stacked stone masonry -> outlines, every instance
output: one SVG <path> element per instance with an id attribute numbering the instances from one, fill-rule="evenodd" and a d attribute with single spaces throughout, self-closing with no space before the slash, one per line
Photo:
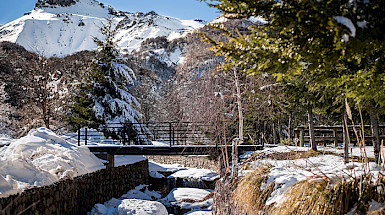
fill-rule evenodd
<path id="1" fill-rule="evenodd" d="M 71 179 L 64 180 L 48 186 L 32 188 L 21 193 L 4 198 L 0 198 L 0 214 L 12 215 L 15 214 L 43 214 L 47 215 L 52 214 L 62 215 L 77 214 L 87 214 L 95 204 L 107 201 L 113 197 L 117 198 L 124 194 L 130 190 L 141 184 L 148 184 L 149 173 L 148 168 L 148 161 L 144 160 L 133 164 L 117 167 L 104 169 Z"/>
<path id="2" fill-rule="evenodd" d="M 158 163 L 169 164 L 175 164 L 177 163 L 182 165 L 186 167 L 198 168 L 209 169 L 215 171 L 219 173 L 220 171 L 220 167 L 218 164 L 218 162 L 213 159 L 209 159 L 211 158 L 207 156 L 182 156 L 178 155 L 174 156 L 165 155 L 167 156 L 157 155 L 151 155 L 153 156 L 148 156 L 149 159 Z"/>

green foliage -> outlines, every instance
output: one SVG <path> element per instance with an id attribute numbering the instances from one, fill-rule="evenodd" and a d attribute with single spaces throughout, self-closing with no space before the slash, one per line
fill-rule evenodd
<path id="1" fill-rule="evenodd" d="M 91 97 L 87 92 L 89 92 L 89 90 L 87 86 L 83 83 L 78 87 L 77 92 L 72 95 L 72 101 L 73 105 L 72 105 L 70 114 L 67 117 L 68 124 L 72 126 L 74 130 L 75 129 L 79 129 L 83 127 L 98 128 L 99 126 L 102 122 L 101 120 L 97 118 L 92 110 L 94 106 L 94 102 Z"/>
<path id="2" fill-rule="evenodd" d="M 102 129 L 106 136 L 111 136 L 115 138 L 119 137 L 119 132 L 108 127 L 110 123 L 137 123 L 141 116 L 140 112 L 136 109 L 141 106 L 136 99 L 128 91 L 129 87 L 133 84 L 134 73 L 129 67 L 125 65 L 125 61 L 121 58 L 115 38 L 117 31 L 113 26 L 111 18 L 106 24 L 101 27 L 100 31 L 105 37 L 104 41 L 94 37 L 94 41 L 98 47 L 98 51 L 96 57 L 87 69 L 87 72 L 73 97 L 73 106 L 69 118 L 69 123 L 76 127 L 83 127 L 85 126 Z M 143 126 L 139 125 L 135 125 L 133 130 L 149 131 Z M 114 125 L 114 127 L 123 125 Z"/>
<path id="3" fill-rule="evenodd" d="M 222 0 L 217 4 L 211 4 L 222 12 L 224 16 L 231 19 L 257 17 L 263 18 L 266 22 L 263 26 L 254 26 L 252 34 L 234 35 L 223 29 L 224 34 L 230 38 L 228 43 L 211 40 L 205 36 L 204 39 L 212 44 L 215 52 L 226 57 L 227 61 L 221 69 L 226 70 L 234 68 L 251 75 L 255 75 L 266 72 L 273 75 L 283 88 L 283 91 L 291 103 L 305 107 L 319 107 L 321 112 L 328 114 L 333 119 L 343 111 L 343 102 L 346 96 L 352 98 L 358 103 L 364 104 L 373 99 L 378 104 L 382 106 L 385 102 L 384 72 L 384 47 L 385 23 L 383 16 L 385 9 L 385 3 L 381 1 L 366 1 L 332 0 L 328 1 L 298 0 L 291 1 L 261 0 L 252 1 L 248 0 L 233 1 L 229 0 Z M 349 19 L 353 23 L 354 28 L 348 26 Z"/>

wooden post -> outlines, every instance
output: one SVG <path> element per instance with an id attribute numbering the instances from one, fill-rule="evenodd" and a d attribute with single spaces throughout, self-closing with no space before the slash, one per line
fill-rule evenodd
<path id="1" fill-rule="evenodd" d="M 79 125 L 78 134 L 78 146 L 80 146 L 81 136 L 81 129 Z"/>
<path id="2" fill-rule="evenodd" d="M 109 153 L 107 153 L 107 157 L 108 163 L 107 168 L 113 168 L 114 166 L 114 155 Z"/>
<path id="3" fill-rule="evenodd" d="M 299 136 L 300 142 L 300 147 L 303 147 L 304 145 L 304 129 L 302 128 L 300 128 L 300 138 Z"/>
<path id="4" fill-rule="evenodd" d="M 310 141 L 309 142 L 312 150 L 317 151 L 317 145 L 315 139 L 314 124 L 313 111 L 311 107 L 309 107 L 308 109 L 308 113 L 309 129 L 309 137 Z"/>
<path id="5" fill-rule="evenodd" d="M 370 113 L 370 117 L 372 133 L 372 141 L 374 149 L 375 162 L 378 164 L 381 164 L 380 149 L 379 131 L 379 127 L 378 122 L 377 112 L 375 108 L 375 104 L 374 100 L 371 100 L 369 103 Z"/>
<path id="6" fill-rule="evenodd" d="M 344 152 L 344 162 L 347 163 L 349 162 L 349 135 L 347 123 L 347 117 L 345 112 L 342 116 L 343 128 L 343 136 Z"/>
<path id="7" fill-rule="evenodd" d="M 337 132 L 337 128 L 333 128 L 333 132 L 334 144 L 335 147 L 338 147 L 338 143 Z"/>
<path id="8" fill-rule="evenodd" d="M 87 145 L 87 128 L 85 128 L 85 145 Z"/>

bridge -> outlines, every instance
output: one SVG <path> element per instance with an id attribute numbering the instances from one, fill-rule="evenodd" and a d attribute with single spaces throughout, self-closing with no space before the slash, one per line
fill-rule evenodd
<path id="1" fill-rule="evenodd" d="M 174 145 L 170 147 L 168 146 L 141 145 L 126 145 L 128 146 L 113 145 L 109 146 L 105 145 L 89 145 L 87 146 L 92 153 L 97 154 L 123 155 L 208 155 L 213 154 L 227 150 L 227 152 L 231 154 L 232 150 L 232 145 L 225 146 L 209 145 Z M 239 145 L 238 148 L 239 153 L 243 153 L 249 151 L 263 150 L 263 145 Z"/>
<path id="2" fill-rule="evenodd" d="M 215 139 L 215 126 L 210 125 L 203 123 L 181 122 L 149 122 L 141 124 L 139 123 L 131 123 L 111 124 L 107 125 L 109 130 L 114 132 L 118 137 L 107 139 L 103 139 L 103 134 L 99 132 L 85 128 L 78 131 L 78 145 L 85 145 L 91 152 L 100 157 L 108 158 L 110 166 L 114 161 L 114 155 L 212 155 L 220 153 L 227 153 L 231 156 L 232 150 L 232 145 L 226 145 L 212 144 L 217 142 Z M 238 152 L 243 153 L 247 151 L 254 151 L 263 149 L 263 145 L 238 145 Z M 152 141 L 155 145 L 143 145 L 143 138 Z M 136 126 L 142 126 L 143 125 L 149 130 L 141 129 L 132 129 Z M 89 144 L 96 141 L 100 143 L 97 144 Z"/>
<path id="3" fill-rule="evenodd" d="M 227 151 L 228 155 L 231 155 L 232 151 L 232 145 L 225 146 L 211 145 L 181 145 L 165 146 L 143 145 L 128 145 L 124 146 L 118 145 L 87 145 L 87 146 L 91 152 L 99 157 L 106 156 L 109 166 L 114 166 L 114 156 L 117 155 L 211 155 L 221 153 Z M 254 151 L 263 149 L 263 145 L 238 145 L 238 153 L 244 153 L 248 151 Z"/>

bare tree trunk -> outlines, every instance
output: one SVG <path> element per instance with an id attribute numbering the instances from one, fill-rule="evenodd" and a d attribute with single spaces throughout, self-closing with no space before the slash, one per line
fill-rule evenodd
<path id="1" fill-rule="evenodd" d="M 281 138 L 282 129 L 281 128 L 281 123 L 279 119 L 278 121 L 277 132 L 277 136 L 278 144 L 280 142 Z"/>
<path id="2" fill-rule="evenodd" d="M 291 126 L 292 116 L 293 115 L 289 114 L 288 129 L 288 137 L 290 141 L 291 139 L 291 135 L 292 137 L 291 132 Z"/>
<path id="3" fill-rule="evenodd" d="M 234 73 L 236 90 L 236 94 L 238 110 L 239 118 L 239 139 L 235 139 L 235 141 L 233 141 L 232 163 L 232 178 L 234 178 L 237 176 L 238 172 L 238 145 L 243 143 L 244 138 L 243 137 L 243 113 L 242 109 L 241 92 L 238 74 L 236 70 L 234 68 Z"/>
<path id="4" fill-rule="evenodd" d="M 312 109 L 310 106 L 308 109 L 308 113 L 309 129 L 310 143 L 312 150 L 317 151 L 317 146 L 315 140 L 314 125 L 314 121 L 313 116 Z"/>
<path id="5" fill-rule="evenodd" d="M 347 117 L 345 112 L 342 116 L 343 135 L 343 139 L 344 153 L 344 162 L 347 163 L 349 162 L 349 136 L 347 122 Z"/>
<path id="6" fill-rule="evenodd" d="M 238 145 L 240 141 L 238 138 L 234 138 L 232 144 L 232 166 L 231 177 L 233 178 L 237 177 L 238 173 Z"/>
<path id="7" fill-rule="evenodd" d="M 239 144 L 243 143 L 244 139 L 243 134 L 243 114 L 241 96 L 241 92 L 239 80 L 238 74 L 236 70 L 234 69 L 235 82 L 236 90 L 237 93 L 236 93 L 238 109 L 239 117 L 239 140 L 240 140 Z"/>
<path id="8" fill-rule="evenodd" d="M 229 162 L 229 158 L 227 144 L 226 129 L 227 125 L 226 127 L 226 124 L 224 124 L 223 127 L 223 132 L 224 142 L 225 148 L 224 152 L 225 150 L 224 160 L 226 168 L 226 171 L 224 172 L 228 173 L 230 171 Z M 225 121 L 223 122 L 225 123 Z"/>
<path id="9" fill-rule="evenodd" d="M 381 163 L 380 152 L 379 132 L 379 128 L 377 114 L 375 109 L 375 105 L 374 100 L 371 100 L 369 103 L 370 113 L 370 117 L 372 133 L 373 139 L 372 140 L 374 149 L 375 161 L 378 165 L 379 164 Z"/>
<path id="10" fill-rule="evenodd" d="M 47 103 L 48 98 L 47 100 L 48 95 L 47 95 L 45 87 L 44 90 L 42 93 L 44 95 L 41 102 L 42 116 L 43 121 L 46 128 L 50 129 L 50 111 L 49 107 Z"/>
<path id="11" fill-rule="evenodd" d="M 277 144 L 277 138 L 276 134 L 275 123 L 273 123 L 272 126 L 273 139 L 273 143 L 276 144 Z"/>

